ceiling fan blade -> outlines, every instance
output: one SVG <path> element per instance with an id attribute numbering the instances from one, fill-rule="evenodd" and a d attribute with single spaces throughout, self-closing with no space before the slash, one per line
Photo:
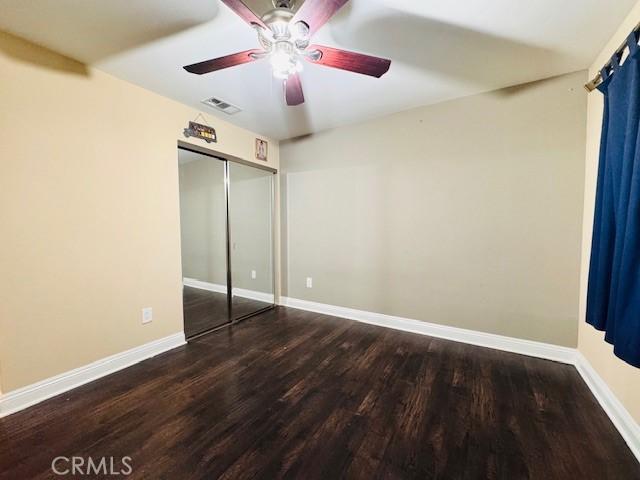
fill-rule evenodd
<path id="1" fill-rule="evenodd" d="M 310 62 L 326 66 L 371 76 L 379 78 L 389 70 L 391 60 L 381 58 L 320 45 L 309 45 L 308 52 L 319 51 L 321 55 L 316 61 L 312 56 L 304 57 Z"/>
<path id="2" fill-rule="evenodd" d="M 250 25 L 257 25 L 267 30 L 269 29 L 264 23 L 252 10 L 248 8 L 242 0 L 221 0 L 226 5 L 245 21 L 247 23 Z"/>
<path id="3" fill-rule="evenodd" d="M 264 53 L 262 50 L 253 49 L 209 60 L 182 67 L 188 72 L 200 75 L 227 68 L 246 63 L 256 60 L 253 55 L 260 55 Z"/>
<path id="4" fill-rule="evenodd" d="M 304 103 L 304 96 L 300 79 L 299 75 L 300 74 L 296 73 L 291 75 L 284 81 L 284 85 L 286 102 L 288 106 L 295 106 Z"/>
<path id="5" fill-rule="evenodd" d="M 348 0 L 305 0 L 302 5 L 296 13 L 290 23 L 291 24 L 301 21 L 307 24 L 309 28 L 309 35 L 312 35 L 324 25 Z"/>

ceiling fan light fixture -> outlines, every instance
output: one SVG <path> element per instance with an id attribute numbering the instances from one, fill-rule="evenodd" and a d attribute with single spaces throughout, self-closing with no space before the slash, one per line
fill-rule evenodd
<path id="1" fill-rule="evenodd" d="M 297 56 L 294 46 L 288 41 L 280 41 L 275 43 L 269 56 L 269 60 L 275 77 L 277 78 L 286 79 L 291 75 L 302 70 L 302 65 Z"/>
<path id="2" fill-rule="evenodd" d="M 288 38 L 289 34 L 289 27 L 288 22 L 282 20 L 278 20 L 274 22 L 269 24 L 270 29 L 272 30 L 273 38 L 278 39 L 284 38 Z"/>
<path id="3" fill-rule="evenodd" d="M 308 25 L 304 22 L 300 21 L 289 26 L 290 33 L 293 40 L 298 42 L 303 41 L 307 41 L 307 45 L 309 40 L 309 34 L 310 30 Z"/>
<path id="4" fill-rule="evenodd" d="M 310 38 L 349 0 L 305 0 L 301 7 L 294 12 L 293 9 L 295 0 L 272 0 L 274 8 L 260 17 L 250 10 L 243 0 L 220 0 L 256 31 L 261 50 L 253 49 L 188 65 L 183 67 L 188 72 L 200 75 L 232 67 L 264 58 L 268 58 L 275 77 L 284 80 L 285 98 L 287 106 L 296 106 L 305 102 L 299 73 L 302 69 L 302 60 L 325 66 L 379 78 L 389 70 L 391 60 L 321 45 L 310 45 Z"/>

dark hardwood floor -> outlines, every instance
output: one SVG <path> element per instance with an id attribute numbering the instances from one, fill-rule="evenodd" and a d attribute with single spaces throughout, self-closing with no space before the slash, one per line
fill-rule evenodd
<path id="1" fill-rule="evenodd" d="M 207 331 L 227 323 L 229 318 L 228 310 L 227 295 L 196 288 L 184 286 L 183 291 L 184 321 L 184 328 L 186 337 L 189 338 Z M 234 318 L 239 318 L 260 310 L 269 306 L 270 304 L 250 299 L 234 296 L 232 307 Z"/>
<path id="2" fill-rule="evenodd" d="M 249 479 L 254 478 L 353 479 L 568 479 L 627 480 L 640 479 L 640 466 L 572 366 L 372 326 L 280 307 L 229 328 L 205 335 L 186 345 L 0 420 L 0 479 L 55 478 L 49 466 L 56 456 L 131 457 L 132 473 L 127 479 Z"/>

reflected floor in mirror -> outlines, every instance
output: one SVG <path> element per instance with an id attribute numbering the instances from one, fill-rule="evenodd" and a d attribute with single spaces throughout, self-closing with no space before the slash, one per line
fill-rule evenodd
<path id="1" fill-rule="evenodd" d="M 185 335 L 188 338 L 198 335 L 228 322 L 228 307 L 226 294 L 185 286 L 183 292 Z M 233 300 L 233 311 L 235 319 L 263 309 L 270 306 L 271 304 L 263 302 L 236 296 Z"/>

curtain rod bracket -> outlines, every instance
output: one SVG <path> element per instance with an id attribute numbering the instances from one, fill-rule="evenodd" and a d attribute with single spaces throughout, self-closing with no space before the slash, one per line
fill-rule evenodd
<path id="1" fill-rule="evenodd" d="M 595 78 L 588 82 L 584 87 L 589 93 L 597 89 L 600 84 L 602 79 L 602 74 L 600 70 L 595 77 Z M 614 54 L 620 56 L 624 52 L 628 45 L 627 40 L 625 40 L 617 49 Z M 634 28 L 631 32 L 640 32 L 640 22 Z M 610 67 L 610 60 L 604 66 L 602 69 L 603 70 Z"/>

